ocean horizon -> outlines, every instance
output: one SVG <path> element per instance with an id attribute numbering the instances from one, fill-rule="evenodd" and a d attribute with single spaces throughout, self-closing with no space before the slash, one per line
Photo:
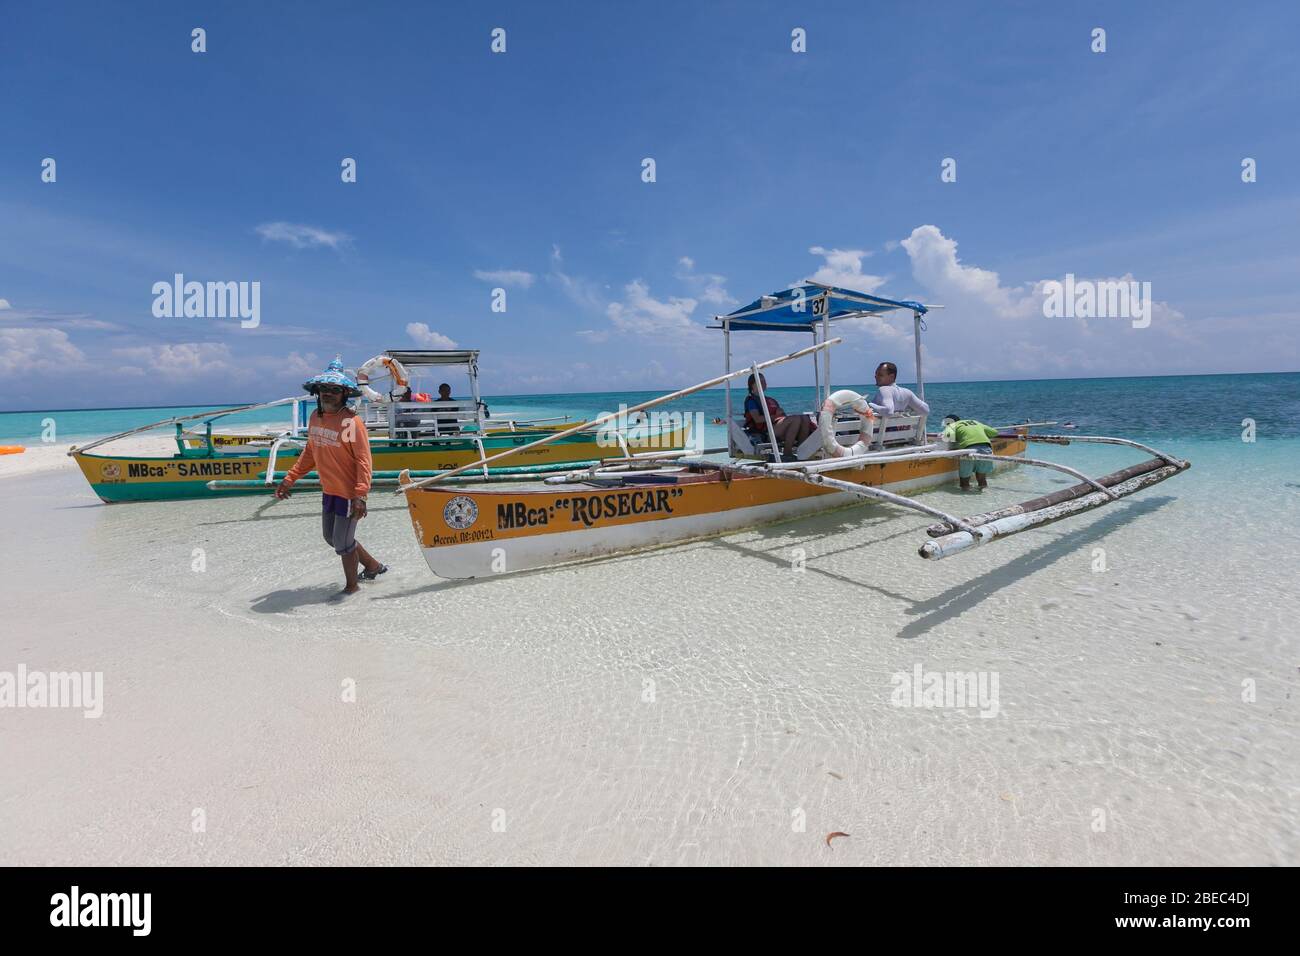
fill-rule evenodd
<path id="1" fill-rule="evenodd" d="M 933 418 L 952 412 L 999 426 L 1024 421 L 1055 421 L 1074 424 L 1082 433 L 1122 434 L 1151 439 L 1239 438 L 1246 419 L 1253 422 L 1258 441 L 1300 437 L 1300 371 L 1045 379 L 1013 379 L 971 382 L 929 382 L 925 387 Z M 0 411 L 0 442 L 41 442 L 47 419 L 54 418 L 54 443 L 109 435 L 165 419 L 250 404 L 254 401 L 219 403 Z M 524 419 L 568 417 L 575 420 L 618 411 L 621 405 L 632 406 L 672 390 L 641 389 L 618 391 L 483 395 L 494 416 Z M 715 387 L 662 405 L 661 411 L 704 416 L 706 423 L 725 414 L 725 387 Z M 812 385 L 769 388 L 769 392 L 789 412 L 811 410 L 815 398 Z M 235 414 L 222 421 L 229 426 L 287 422 L 290 414 L 285 405 Z M 722 426 L 709 426 L 706 439 L 710 444 L 726 441 Z M 743 380 L 732 388 L 733 412 L 745 394 Z M 875 387 L 867 383 L 836 383 L 868 395 Z M 1220 394 L 1229 393 L 1234 405 L 1224 406 Z"/>

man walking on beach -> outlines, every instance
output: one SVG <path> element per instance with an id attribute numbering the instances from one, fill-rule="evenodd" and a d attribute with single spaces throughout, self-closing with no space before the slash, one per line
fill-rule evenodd
<path id="1" fill-rule="evenodd" d="M 969 449 L 982 454 L 993 455 L 993 450 L 989 442 L 998 436 L 998 431 L 976 420 L 962 419 L 955 415 L 947 415 L 944 420 L 945 427 L 941 436 L 951 449 Z M 987 488 L 987 475 L 992 473 L 994 463 L 986 460 L 972 460 L 964 457 L 959 460 L 959 484 L 962 490 L 970 490 L 970 477 L 974 472 L 980 489 Z"/>
<path id="2" fill-rule="evenodd" d="M 303 389 L 317 396 L 318 408 L 310 415 L 307 442 L 297 461 L 276 489 L 275 496 L 281 500 L 290 496 L 292 484 L 313 468 L 318 472 L 322 490 L 322 532 L 325 539 L 341 557 L 346 582 L 343 595 L 358 592 L 358 565 L 362 566 L 361 578 L 372 580 L 388 570 L 368 553 L 355 538 L 356 525 L 367 513 L 367 495 L 371 485 L 372 459 L 365 423 L 347 405 L 347 399 L 361 395 L 356 383 L 344 372 L 340 359 L 336 358 L 325 371 L 304 383 Z"/>
<path id="3" fill-rule="evenodd" d="M 897 367 L 893 362 L 881 362 L 875 372 L 876 392 L 869 403 L 876 414 L 882 416 L 910 413 L 926 416 L 930 413 L 930 406 L 909 389 L 896 385 Z"/>

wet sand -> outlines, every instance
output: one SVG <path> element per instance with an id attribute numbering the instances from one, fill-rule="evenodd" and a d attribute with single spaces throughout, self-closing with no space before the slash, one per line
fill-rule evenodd
<path id="1" fill-rule="evenodd" d="M 1281 444 L 1244 464 L 1193 448 L 1194 470 L 1138 499 L 935 565 L 916 558 L 926 518 L 868 506 L 661 551 L 455 585 L 434 579 L 419 556 L 401 499 L 377 491 L 359 538 L 393 570 L 352 599 L 331 600 L 342 584 L 337 560 L 319 538 L 317 495 L 305 490 L 283 504 L 259 498 L 102 506 L 73 467 L 3 479 L 8 547 L 0 551 L 8 607 L 0 644 L 0 669 L 103 671 L 104 716 L 89 720 L 74 710 L 0 709 L 0 744 L 11 772 L 0 777 L 0 859 L 12 864 L 1089 864 L 1300 864 L 1296 568 L 1300 506 Z M 998 676 L 997 717 L 982 718 L 978 708 L 898 706 L 894 674 L 936 670 Z M 928 500 L 965 513 L 1018 500 L 1056 485 L 1021 468 L 973 503 L 941 490 Z"/>

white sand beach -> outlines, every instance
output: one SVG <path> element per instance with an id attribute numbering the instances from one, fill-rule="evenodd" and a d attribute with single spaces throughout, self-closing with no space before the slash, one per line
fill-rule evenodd
<path id="1" fill-rule="evenodd" d="M 47 444 L 35 443 L 24 446 L 25 451 L 0 456 L 0 479 L 64 470 L 79 475 L 76 463 L 67 454 L 70 448 L 79 443 L 64 442 Z M 176 444 L 173 439 L 154 435 L 141 435 L 114 441 L 110 453 L 117 455 L 169 456 L 176 452 Z"/>
<path id="2" fill-rule="evenodd" d="M 359 538 L 393 570 L 348 601 L 330 600 L 342 582 L 335 557 L 319 539 L 317 495 L 103 506 L 57 449 L 39 449 L 37 471 L 0 480 L 8 514 L 0 571 L 8 585 L 0 670 L 103 672 L 103 715 L 95 720 L 74 709 L 0 709 L 0 860 L 10 864 L 1157 864 L 1297 864 L 1300 860 L 1297 614 L 1298 539 L 1273 532 L 1295 525 L 1299 506 L 1281 444 L 1254 452 L 1252 501 L 1222 495 L 1228 470 L 1200 456 L 1190 473 L 1142 498 L 935 565 L 916 558 L 925 518 L 870 506 L 639 555 L 454 585 L 432 578 L 419 555 L 401 498 L 376 492 Z M 917 668 L 997 675 L 997 717 L 970 708 L 897 706 L 893 676 Z M 1016 501 L 1045 480 L 1018 472 L 999 477 L 980 506 Z M 936 491 L 934 503 L 959 508 L 956 491 Z M 1109 570 L 1093 571 L 1099 547 Z"/>

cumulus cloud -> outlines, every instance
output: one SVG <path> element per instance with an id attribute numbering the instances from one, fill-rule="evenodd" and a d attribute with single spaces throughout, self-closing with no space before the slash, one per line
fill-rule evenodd
<path id="1" fill-rule="evenodd" d="M 429 349 L 444 350 L 457 348 L 456 344 L 452 339 L 433 330 L 425 323 L 407 323 L 406 332 L 414 343 L 424 348 Z"/>
<path id="2" fill-rule="evenodd" d="M 233 361 L 229 346 L 223 343 L 167 343 L 159 345 L 134 346 L 111 349 L 111 355 L 124 363 L 154 375 L 169 383 L 198 380 L 217 374 L 227 374 L 240 369 Z"/>
<path id="3" fill-rule="evenodd" d="M 921 225 L 899 243 L 910 259 L 914 279 L 926 292 L 923 300 L 941 303 L 946 307 L 928 317 L 930 329 L 925 352 L 928 379 L 977 379 L 1169 373 L 1175 371 L 1212 371 L 1219 367 L 1206 335 L 1214 331 L 1212 323 L 1200 323 L 1197 329 L 1170 303 L 1152 297 L 1150 327 L 1134 328 L 1132 318 L 1048 317 L 1043 313 L 1047 282 L 1063 280 L 1064 275 L 1030 281 L 1019 285 L 1005 283 L 997 272 L 960 260 L 956 242 L 934 225 Z M 1117 277 L 1076 275 L 1076 282 L 1127 283 L 1136 280 L 1132 273 Z"/>
<path id="4" fill-rule="evenodd" d="M 7 310 L 11 308 L 11 306 L 7 299 L 0 298 L 0 310 Z"/>
<path id="5" fill-rule="evenodd" d="M 884 277 L 862 273 L 862 260 L 872 254 L 868 251 L 855 249 L 827 249 L 821 246 L 813 246 L 808 250 L 811 254 L 823 257 L 824 263 L 810 278 L 814 281 L 843 288 L 870 293 L 876 292 L 886 281 Z"/>
<path id="6" fill-rule="evenodd" d="M 1036 312 L 1041 316 L 1041 300 L 1031 289 L 1002 286 L 998 273 L 962 263 L 957 258 L 957 242 L 945 236 L 935 225 L 918 226 L 901 244 L 911 260 L 914 277 L 943 301 L 950 299 L 978 302 L 1006 318 L 1031 318 Z"/>
<path id="7" fill-rule="evenodd" d="M 258 225 L 255 231 L 266 241 L 286 242 L 295 248 L 326 247 L 336 249 L 351 241 L 351 237 L 341 232 L 333 232 L 314 226 L 277 221 Z"/>
<path id="8" fill-rule="evenodd" d="M 648 286 L 638 278 L 625 285 L 625 301 L 610 303 L 605 312 L 616 330 L 645 336 L 693 336 L 703 331 L 703 326 L 690 318 L 698 303 L 696 299 L 687 297 L 670 297 L 665 300 L 658 300 L 650 295 Z"/>
<path id="9" fill-rule="evenodd" d="M 530 272 L 518 270 L 475 270 L 473 274 L 476 279 L 502 286 L 514 286 L 527 289 L 534 283 L 536 276 Z"/>
<path id="10" fill-rule="evenodd" d="M 72 342 L 66 332 L 60 329 L 22 328 L 0 327 L 0 375 L 20 377 L 35 373 L 62 372 L 86 366 L 85 354 Z"/>

